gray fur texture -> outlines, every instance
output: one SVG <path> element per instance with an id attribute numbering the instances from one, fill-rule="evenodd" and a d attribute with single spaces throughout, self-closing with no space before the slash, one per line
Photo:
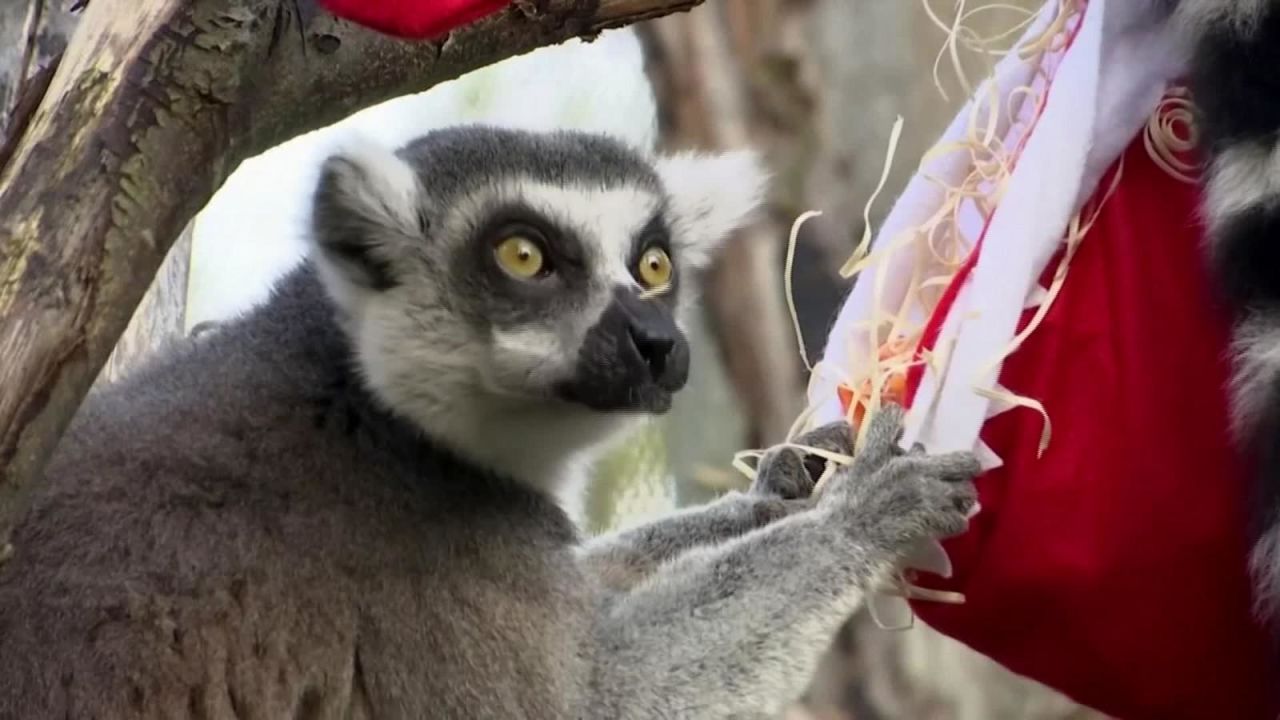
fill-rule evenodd
<path id="1" fill-rule="evenodd" d="M 1233 421 L 1241 446 L 1251 455 L 1256 473 L 1250 486 L 1252 560 L 1258 613 L 1270 624 L 1274 640 L 1280 648 L 1280 241 L 1280 72 L 1280 3 L 1275 0 L 1163 0 L 1191 45 L 1189 81 L 1201 142 L 1208 158 L 1202 213 L 1209 235 L 1208 253 L 1219 285 L 1236 310 Z"/>
<path id="2" fill-rule="evenodd" d="M 0 568 L 0 719 L 236 718 L 715 718 L 769 715 L 800 692 L 835 631 L 869 589 L 921 539 L 959 533 L 974 499 L 975 457 L 965 454 L 934 457 L 900 451 L 901 412 L 890 408 L 873 419 L 866 448 L 816 499 L 809 496 L 818 468 L 787 447 L 767 454 L 752 489 L 624 533 L 584 542 L 550 493 L 576 455 L 647 409 L 600 410 L 566 399 L 555 390 L 589 367 L 603 383 L 643 383 L 620 340 L 607 352 L 590 338 L 663 324 L 656 314 L 606 322 L 619 295 L 633 290 L 627 263 L 660 216 L 681 280 L 678 294 L 654 304 L 677 326 L 696 267 L 755 200 L 759 178 L 743 176 L 741 158 L 680 158 L 678 181 L 663 181 L 663 164 L 603 139 L 577 135 L 534 136 L 474 128 L 431 135 L 397 155 L 367 146 L 340 151 L 327 165 L 317 194 L 314 260 L 284 279 L 264 306 L 205 333 L 87 400 L 46 471 L 45 482 L 13 535 L 14 556 Z M 578 286 L 522 287 L 486 270 L 488 214 L 496 199 L 525 205 L 524 221 L 542 224 L 548 243 L 578 242 Z M 850 428 L 830 425 L 802 441 L 847 448 Z M 718 188 L 688 189 L 697 168 Z M 512 294 L 522 294 L 532 307 L 516 311 Z"/>

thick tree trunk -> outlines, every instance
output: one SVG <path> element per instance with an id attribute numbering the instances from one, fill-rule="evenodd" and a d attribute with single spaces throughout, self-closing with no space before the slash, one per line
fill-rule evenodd
<path id="1" fill-rule="evenodd" d="M 69 11 L 75 0 L 27 0 L 0 6 L 0 137 L 5 136 L 10 118 L 27 119 L 16 101 L 25 96 L 28 101 L 40 99 L 26 90 L 42 74 L 49 75 L 55 61 L 60 58 L 79 19 L 79 14 Z M 161 346 L 182 334 L 192 227 L 190 223 L 170 251 L 98 377 L 97 382 L 114 382 Z"/>
<path id="2" fill-rule="evenodd" d="M 365 106 L 422 89 L 514 54 L 696 5 L 702 0 L 549 0 L 521 3 L 437 42 L 408 43 L 387 38 L 316 12 L 307 0 L 91 0 L 34 115 L 14 118 L 6 126 L 22 135 L 0 149 L 0 421 L 0 543 L 5 536 L 24 497 L 83 396 L 102 367 L 174 239 L 232 169 L 242 160 L 297 134 L 327 125 Z"/>

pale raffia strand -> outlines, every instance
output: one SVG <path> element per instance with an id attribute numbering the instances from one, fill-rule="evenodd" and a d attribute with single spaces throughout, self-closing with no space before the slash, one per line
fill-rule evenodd
<path id="1" fill-rule="evenodd" d="M 1144 146 L 1153 162 L 1172 177 L 1188 184 L 1196 184 L 1202 168 L 1200 164 L 1187 161 L 1178 156 L 1196 148 L 1199 140 L 1199 134 L 1194 121 L 1195 113 L 1187 88 L 1176 86 L 1169 89 L 1153 113 L 1143 132 Z"/>
<path id="2" fill-rule="evenodd" d="M 921 165 L 940 155 L 957 152 L 968 154 L 970 169 L 966 178 L 955 186 L 924 176 L 944 189 L 944 202 L 926 222 L 896 235 L 872 251 L 870 208 L 886 182 L 901 132 L 901 117 L 895 122 L 879 184 L 864 208 L 864 232 L 840 275 L 852 278 L 877 260 L 870 320 L 854 328 L 866 331 L 871 342 L 865 352 L 851 346 L 848 355 L 859 367 L 834 367 L 824 359 L 811 367 L 810 386 L 827 376 L 850 388 L 858 388 L 865 379 L 871 383 L 866 399 L 855 398 L 846 419 L 852 422 L 854 410 L 861 401 L 868 419 L 880 408 L 882 390 L 890 377 L 922 362 L 945 378 L 948 351 L 924 353 L 917 360 L 914 349 L 924 328 L 910 319 L 912 306 L 918 307 L 917 316 L 929 317 L 935 309 L 942 289 L 950 283 L 970 248 L 959 232 L 959 216 L 966 200 L 972 200 L 987 219 L 1002 197 L 1013 167 L 1010 154 L 998 136 L 999 128 L 1013 123 L 1020 108 L 1030 101 L 1036 116 L 1045 98 L 1033 89 L 1034 82 L 1012 91 L 1005 106 L 997 102 L 995 82 L 987 81 L 988 102 L 973 102 L 964 139 L 938 145 L 924 155 Z M 1061 46 L 1068 22 L 1081 8 L 1076 0 L 1060 0 L 1058 13 L 1045 31 L 1012 50 L 996 51 L 995 44 L 1022 29 L 1034 18 L 1029 13 L 1015 28 L 984 38 L 964 24 L 979 12 L 1015 8 L 999 3 L 966 10 L 964 0 L 958 0 L 955 20 L 946 24 L 924 0 L 928 16 L 948 33 L 939 58 L 949 56 L 959 84 L 973 95 L 958 54 L 961 47 L 989 58 L 1015 50 L 1025 61 L 1038 64 L 1045 54 Z M 898 308 L 884 309 L 883 292 L 888 270 L 886 258 L 899 251 L 911 251 L 917 256 L 904 302 Z M 797 444 L 791 440 L 809 425 L 816 406 L 810 405 L 797 418 L 784 444 L 827 460 L 827 464 L 814 492 L 819 495 L 836 468 L 852 463 L 852 456 Z M 961 594 L 930 590 L 913 585 L 901 571 L 896 573 L 881 595 L 955 603 L 965 600 Z M 801 225 L 819 213 L 806 211 L 792 224 L 785 267 L 788 306 L 804 359 L 808 359 L 798 332 L 798 316 L 790 290 L 795 247 Z M 755 466 L 764 451 L 752 450 L 736 453 L 732 466 L 748 478 L 754 478 Z M 867 423 L 862 422 L 855 440 L 855 453 L 864 441 Z M 881 349 L 892 343 L 902 351 L 881 358 Z M 938 70 L 941 60 L 935 64 L 934 81 L 945 98 Z M 1068 233 L 1068 237 L 1083 237 L 1083 233 Z M 1088 228 L 1077 220 L 1071 226 Z M 853 332 L 845 341 L 853 344 Z M 869 607 L 876 616 L 874 601 Z M 1034 70 L 1041 79 L 1043 70 Z"/>

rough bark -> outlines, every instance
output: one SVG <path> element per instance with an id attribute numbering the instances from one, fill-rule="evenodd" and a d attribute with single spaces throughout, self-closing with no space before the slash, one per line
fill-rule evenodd
<path id="1" fill-rule="evenodd" d="M 33 80 L 41 68 L 48 67 L 53 59 L 63 52 L 79 16 L 69 10 L 75 0 L 10 0 L 0 4 L 0 136 L 6 134 L 10 118 L 14 116 L 18 99 Z"/>
<path id="2" fill-rule="evenodd" d="M 165 258 L 98 376 L 96 383 L 115 382 L 167 344 L 184 335 L 186 301 L 194 222 L 190 222 L 186 227 Z"/>
<path id="3" fill-rule="evenodd" d="M 8 135 L 10 118 L 29 120 L 32 108 L 21 107 L 17 101 L 21 96 L 29 103 L 39 100 L 58 59 L 66 48 L 68 40 L 79 19 L 79 14 L 70 10 L 76 0 L 29 0 L 0 6 L 0 109 L 0 136 Z M 161 346 L 182 334 L 192 227 L 190 223 L 168 254 L 96 381 L 100 383 L 115 381 Z"/>
<path id="4" fill-rule="evenodd" d="M 514 3 L 509 9 L 436 42 L 400 42 L 337 20 L 301 0 L 92 0 L 41 101 L 0 172 L 0 444 L 0 543 L 70 417 L 106 360 L 175 237 L 240 161 L 297 134 L 322 127 L 368 105 L 426 88 L 480 66 L 538 47 L 694 6 L 702 0 L 548 0 Z"/>

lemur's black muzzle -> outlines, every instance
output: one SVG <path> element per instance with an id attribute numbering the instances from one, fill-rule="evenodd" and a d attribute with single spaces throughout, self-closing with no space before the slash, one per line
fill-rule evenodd
<path id="1" fill-rule="evenodd" d="M 573 377 L 560 385 L 561 396 L 601 411 L 624 410 L 664 412 L 670 408 L 672 395 L 686 384 L 689 368 L 689 350 L 687 340 L 675 323 L 671 307 L 659 299 L 642 299 L 634 289 L 618 288 L 611 304 L 584 337 Z"/>

